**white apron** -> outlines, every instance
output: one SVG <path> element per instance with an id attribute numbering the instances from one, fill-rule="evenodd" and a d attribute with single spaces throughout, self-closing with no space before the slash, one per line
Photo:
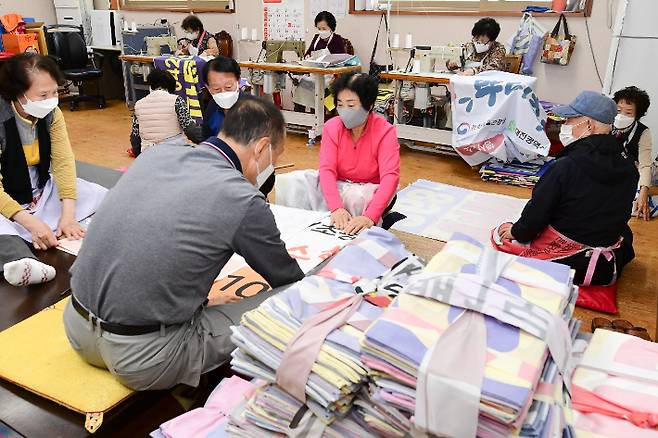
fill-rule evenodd
<path id="1" fill-rule="evenodd" d="M 25 204 L 21 206 L 39 219 L 43 221 L 54 231 L 56 230 L 61 216 L 61 203 L 57 189 L 52 176 L 41 189 L 33 189 L 33 198 L 38 199 L 36 203 Z M 93 215 L 104 198 L 108 190 L 102 186 L 77 178 L 76 220 L 82 221 Z M 16 235 L 31 243 L 32 241 L 31 233 L 19 224 L 0 215 L 0 235 Z M 30 166 L 29 171 L 33 187 L 37 187 L 38 175 L 38 169 L 34 166 Z"/>
<path id="2" fill-rule="evenodd" d="M 298 170 L 291 172 L 277 175 L 275 185 L 275 204 L 290 207 L 316 211 L 329 211 L 321 189 L 319 179 L 319 172 L 315 170 Z M 379 185 L 371 183 L 355 183 L 347 181 L 338 181 L 338 189 L 345 208 L 351 215 L 356 216 L 362 215 L 372 199 Z"/>

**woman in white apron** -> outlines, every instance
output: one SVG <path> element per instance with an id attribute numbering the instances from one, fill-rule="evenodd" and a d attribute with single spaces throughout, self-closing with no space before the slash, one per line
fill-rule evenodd
<path id="1" fill-rule="evenodd" d="M 93 214 L 105 195 L 107 189 L 76 178 L 75 163 L 62 112 L 58 107 L 58 87 L 64 79 L 55 62 L 47 57 L 32 53 L 16 55 L 5 63 L 0 73 L 0 265 L 6 280 L 16 286 L 21 286 L 49 281 L 55 276 L 55 269 L 37 260 L 25 241 L 31 242 L 36 250 L 46 250 L 58 245 L 58 237 L 81 239 L 85 231 L 78 222 Z"/>
<path id="2" fill-rule="evenodd" d="M 389 212 L 394 202 L 400 177 L 400 163 L 399 144 L 395 127 L 372 111 L 378 92 L 378 84 L 376 79 L 365 74 L 351 72 L 338 77 L 332 87 L 336 99 L 338 116 L 325 123 L 320 151 L 319 170 L 303 170 L 277 175 L 275 187 L 276 204 L 310 210 L 331 212 L 331 224 L 349 234 L 356 234 L 382 222 L 383 216 Z"/>

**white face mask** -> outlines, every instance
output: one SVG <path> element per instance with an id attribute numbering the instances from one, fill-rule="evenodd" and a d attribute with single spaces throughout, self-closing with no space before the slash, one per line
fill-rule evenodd
<path id="1" fill-rule="evenodd" d="M 582 138 L 584 134 L 577 138 L 573 137 L 573 128 L 587 122 L 588 121 L 584 121 L 575 125 L 571 125 L 563 124 L 560 129 L 559 138 L 561 142 L 565 147 Z"/>
<path id="2" fill-rule="evenodd" d="M 319 38 L 320 38 L 324 40 L 329 38 L 331 36 L 332 32 L 333 31 L 327 30 L 318 30 Z"/>
<path id="3" fill-rule="evenodd" d="M 184 37 L 189 40 L 192 41 L 198 38 L 198 33 L 196 32 L 184 32 Z"/>
<path id="4" fill-rule="evenodd" d="M 629 127 L 635 122 L 635 118 L 622 114 L 617 114 L 614 121 L 614 127 L 618 129 L 625 129 Z"/>
<path id="5" fill-rule="evenodd" d="M 272 157 L 272 149 L 271 144 L 268 146 L 269 150 L 270 163 L 261 173 L 259 165 L 257 160 L 256 163 L 257 172 L 256 180 L 256 187 L 259 188 L 263 186 L 270 176 L 274 173 L 274 169 Z"/>
<path id="6" fill-rule="evenodd" d="M 485 43 L 474 42 L 475 51 L 478 53 L 483 53 L 489 50 L 490 46 L 490 43 L 483 44 Z"/>
<path id="7" fill-rule="evenodd" d="M 39 119 L 43 118 L 55 109 L 58 105 L 58 97 L 37 101 L 33 101 L 29 100 L 26 96 L 24 96 L 26 103 L 22 104 L 23 110 L 28 114 L 34 117 Z"/>
<path id="8" fill-rule="evenodd" d="M 220 108 L 225 109 L 230 109 L 236 103 L 239 98 L 239 91 L 236 86 L 236 91 L 230 91 L 217 93 L 212 95 L 214 100 Z"/>

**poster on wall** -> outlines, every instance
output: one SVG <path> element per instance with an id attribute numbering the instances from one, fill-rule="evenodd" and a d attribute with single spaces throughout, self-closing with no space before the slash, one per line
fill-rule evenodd
<path id="1" fill-rule="evenodd" d="M 343 18 L 346 16 L 347 6 L 347 0 L 311 0 L 310 4 L 311 6 L 310 16 L 312 21 L 316 17 L 319 12 L 326 11 L 330 12 L 337 18 Z"/>
<path id="2" fill-rule="evenodd" d="M 264 28 L 263 30 L 264 40 L 304 40 L 305 36 L 304 25 L 304 0 L 264 0 L 263 5 Z"/>

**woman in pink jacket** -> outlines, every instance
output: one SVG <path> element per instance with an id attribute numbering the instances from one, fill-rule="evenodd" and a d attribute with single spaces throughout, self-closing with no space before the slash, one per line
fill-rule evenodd
<path id="1" fill-rule="evenodd" d="M 400 163 L 399 144 L 395 128 L 382 117 L 372 112 L 378 92 L 377 80 L 365 74 L 357 73 L 349 73 L 339 77 L 333 84 L 332 89 L 336 99 L 338 116 L 330 120 L 324 125 L 320 154 L 319 180 L 323 196 L 331 216 L 332 224 L 350 234 L 356 234 L 380 222 L 382 215 L 390 209 L 398 186 L 400 175 Z M 354 183 L 368 183 L 377 185 L 371 199 L 367 202 L 363 211 L 351 212 L 345 207 L 345 192 L 339 189 L 339 183 L 343 181 Z"/>

